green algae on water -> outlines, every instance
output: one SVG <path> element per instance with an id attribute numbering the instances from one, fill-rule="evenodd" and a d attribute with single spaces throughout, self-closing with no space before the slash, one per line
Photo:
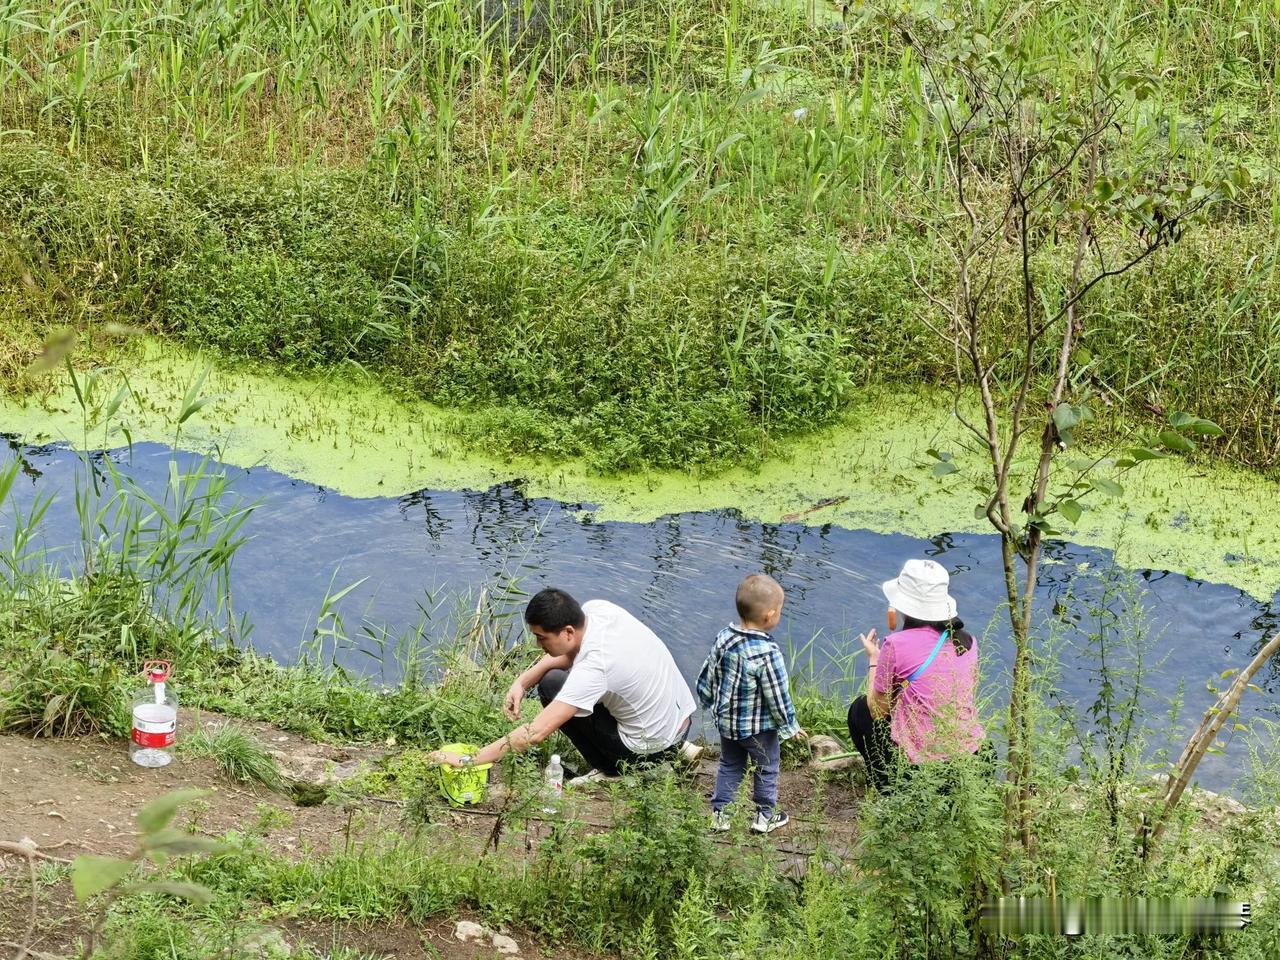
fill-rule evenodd
<path id="1" fill-rule="evenodd" d="M 986 520 L 974 516 L 986 470 L 979 455 L 965 451 L 963 430 L 942 397 L 880 391 L 866 393 L 844 422 L 785 445 L 781 454 L 756 465 L 726 470 L 707 477 L 665 470 L 602 478 L 580 463 L 554 455 L 496 460 L 468 449 L 462 437 L 467 414 L 396 398 L 375 383 L 351 378 L 290 377 L 239 367 L 213 368 L 200 392 L 217 398 L 176 430 L 174 422 L 184 396 L 206 363 L 193 354 L 151 340 L 113 376 L 128 379 L 132 392 L 111 424 L 84 429 L 81 411 L 67 378 L 39 398 L 0 398 L 0 429 L 33 442 L 63 441 L 78 447 L 117 447 L 131 441 L 177 442 L 186 449 L 214 452 L 222 461 L 242 468 L 262 465 L 353 497 L 397 496 L 420 489 L 481 489 L 518 478 L 526 495 L 590 505 L 593 520 L 646 522 L 667 514 L 731 508 L 764 523 L 799 522 L 927 537 L 946 532 L 991 532 Z M 1239 467 L 1198 465 L 1174 458 L 1143 464 L 1123 478 L 1123 496 L 1089 501 L 1084 517 L 1063 536 L 1080 545 L 1118 548 L 1117 560 L 1127 567 L 1170 570 L 1208 581 L 1230 583 L 1265 601 L 1280 588 L 1280 485 Z M 958 471 L 940 481 L 932 477 L 928 448 L 953 450 Z M 114 395 L 114 382 L 99 394 Z"/>

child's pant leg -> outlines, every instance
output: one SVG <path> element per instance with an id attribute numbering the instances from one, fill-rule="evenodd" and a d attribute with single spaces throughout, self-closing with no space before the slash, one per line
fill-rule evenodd
<path id="1" fill-rule="evenodd" d="M 711 804 L 713 811 L 719 811 L 733 801 L 745 774 L 748 758 L 748 754 L 743 745 L 746 741 L 733 740 L 722 736 L 720 757 Z"/>
<path id="2" fill-rule="evenodd" d="M 777 731 L 769 730 L 756 735 L 742 742 L 754 766 L 753 787 L 753 798 L 758 810 L 767 814 L 772 813 L 777 804 L 778 784 L 780 769 L 780 741 Z"/>

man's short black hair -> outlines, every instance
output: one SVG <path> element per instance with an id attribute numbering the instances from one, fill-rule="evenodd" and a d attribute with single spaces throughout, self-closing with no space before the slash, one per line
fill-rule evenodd
<path id="1" fill-rule="evenodd" d="M 549 633 L 558 633 L 568 626 L 580 629 L 585 625 L 586 618 L 581 606 L 572 596 L 565 591 L 557 588 L 545 588 L 533 596 L 527 605 L 524 616 L 526 624 L 538 627 Z"/>

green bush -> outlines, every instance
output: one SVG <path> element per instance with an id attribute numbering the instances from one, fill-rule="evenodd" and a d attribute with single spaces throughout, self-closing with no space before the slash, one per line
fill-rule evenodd
<path id="1" fill-rule="evenodd" d="M 39 735 L 64 736 L 101 732 L 127 737 L 131 724 L 131 700 L 141 685 L 142 662 L 150 658 L 173 657 L 180 641 L 178 632 L 152 613 L 145 584 L 128 570 L 108 569 L 91 576 L 66 579 L 50 568 L 24 582 L 20 593 L 0 589 L 0 651 L 5 655 L 6 669 L 0 680 L 0 731 L 29 732 Z"/>
<path id="2" fill-rule="evenodd" d="M 877 927 L 883 956 L 906 955 L 924 958 L 974 957 L 978 946 L 975 935 L 980 906 L 999 886 L 999 853 L 1003 836 L 1002 803 L 987 763 L 977 758 L 919 765 L 900 781 L 898 788 L 866 805 L 863 816 L 859 863 L 862 872 L 866 911 Z"/>
<path id="3" fill-rule="evenodd" d="M 238 725 L 226 724 L 213 731 L 198 729 L 183 736 L 178 745 L 179 754 L 212 760 L 232 779 L 242 783 L 257 783 L 274 790 L 283 787 L 282 776 L 276 761 L 259 740 Z"/>
<path id="4" fill-rule="evenodd" d="M 308 371 L 357 362 L 393 387 L 439 403 L 483 413 L 464 430 L 477 445 L 501 454 L 553 451 L 611 470 L 749 461 L 769 453 L 773 440 L 830 422 L 844 412 L 860 386 L 945 383 L 953 362 L 943 341 L 929 330 L 907 258 L 920 273 L 949 270 L 945 255 L 909 234 L 848 244 L 828 230 L 731 220 L 666 252 L 622 255 L 615 190 L 534 204 L 511 215 L 502 230 L 477 222 L 474 210 L 489 196 L 480 185 L 450 184 L 447 196 L 432 186 L 410 204 L 388 203 L 374 182 L 338 169 L 233 165 L 180 154 L 145 171 L 69 159 L 39 146 L 19 146 L 0 156 L 0 288 L 12 296 L 13 335 L 68 319 L 88 326 L 107 320 L 160 331 L 229 355 Z M 1275 461 L 1277 353 L 1273 318 L 1280 291 L 1264 245 L 1234 225 L 1195 232 L 1154 267 L 1099 290 L 1082 344 L 1082 371 L 1126 400 L 1111 413 L 1126 422 L 1184 407 L 1221 420 L 1230 434 L 1224 442 L 1239 459 L 1266 465 Z"/>

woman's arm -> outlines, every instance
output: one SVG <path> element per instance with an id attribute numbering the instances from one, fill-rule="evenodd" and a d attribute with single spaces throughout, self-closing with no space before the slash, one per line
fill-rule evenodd
<path id="1" fill-rule="evenodd" d="M 859 637 L 868 655 L 869 679 L 867 698 L 869 711 L 874 719 L 883 719 L 889 715 L 891 708 L 891 701 L 889 684 L 884 684 L 886 692 L 878 692 L 876 683 L 880 660 L 884 653 L 883 646 L 877 641 L 875 629 Z M 887 681 L 893 682 L 890 676 Z"/>

